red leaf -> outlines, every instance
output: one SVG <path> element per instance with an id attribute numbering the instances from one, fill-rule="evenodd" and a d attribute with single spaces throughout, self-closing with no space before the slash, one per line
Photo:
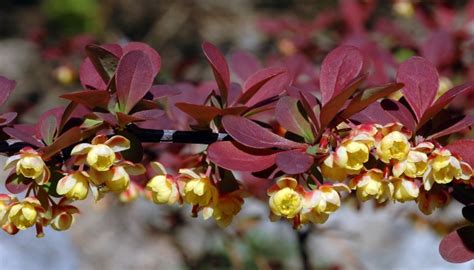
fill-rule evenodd
<path id="1" fill-rule="evenodd" d="M 157 51 L 145 43 L 139 42 L 129 42 L 123 49 L 124 54 L 125 54 L 131 51 L 138 50 L 144 52 L 148 57 L 152 64 L 153 74 L 153 78 L 157 75 L 160 70 L 161 66 L 161 58 Z"/>
<path id="2" fill-rule="evenodd" d="M 229 68 L 225 59 L 223 55 L 216 46 L 208 42 L 204 42 L 202 45 L 202 49 L 207 59 L 213 70 L 214 75 L 219 88 L 222 99 L 227 103 L 227 98 L 230 85 L 230 77 Z"/>
<path id="3" fill-rule="evenodd" d="M 86 46 L 86 53 L 97 72 L 104 82 L 107 84 L 112 77 L 116 70 L 119 59 L 122 55 L 122 49 L 119 45 L 115 44 L 107 44 L 99 46 L 99 45 L 90 44 Z"/>
<path id="4" fill-rule="evenodd" d="M 154 79 L 152 63 L 147 55 L 141 51 L 131 51 L 123 56 L 118 65 L 115 80 L 116 78 L 116 92 L 119 105 L 122 112 L 127 113 L 144 97 L 151 87 Z"/>
<path id="5" fill-rule="evenodd" d="M 259 103 L 270 98 L 275 97 L 283 93 L 288 86 L 290 81 L 290 74 L 287 72 L 281 74 L 274 77 L 264 84 L 262 86 L 245 104 L 249 106 L 254 106 Z"/>
<path id="6" fill-rule="evenodd" d="M 97 71 L 90 59 L 91 58 L 86 58 L 80 66 L 79 77 L 81 84 L 85 89 L 102 90 L 106 90 L 106 84 L 102 78 Z"/>
<path id="7" fill-rule="evenodd" d="M 37 147 L 41 147 L 44 145 L 43 144 L 31 135 L 20 130 L 15 128 L 7 127 L 2 130 L 11 137 L 19 140 Z"/>
<path id="8" fill-rule="evenodd" d="M 298 109 L 298 100 L 289 96 L 280 98 L 275 108 L 275 114 L 276 118 L 280 125 L 289 131 L 296 134 L 302 136 L 309 143 L 313 143 L 315 138 L 312 132 L 311 126 L 301 114 Z"/>
<path id="9" fill-rule="evenodd" d="M 420 120 L 425 112 L 432 104 L 436 96 L 439 84 L 439 77 L 436 68 L 428 61 L 421 57 L 415 56 L 410 58 L 399 66 L 397 73 L 397 82 L 400 82 L 404 84 L 404 88 L 401 90 L 414 112 L 417 120 Z"/>
<path id="10" fill-rule="evenodd" d="M 452 101 L 455 97 L 471 91 L 474 90 L 474 82 L 469 82 L 455 87 L 449 90 L 439 98 L 437 100 L 425 113 L 422 118 L 419 122 L 418 127 L 420 127 L 439 112 Z"/>
<path id="11" fill-rule="evenodd" d="M 23 178 L 21 178 L 15 173 L 13 173 L 7 178 L 5 182 L 5 186 L 8 191 L 13 194 L 18 194 L 24 191 L 28 188 L 31 183 L 32 182 L 26 184 L 22 181 L 27 179 Z"/>
<path id="12" fill-rule="evenodd" d="M 329 53 L 325 58 L 321 66 L 320 81 L 320 86 L 323 105 L 327 104 L 331 99 L 339 95 L 345 88 L 346 90 L 348 86 L 360 73 L 363 66 L 363 57 L 359 50 L 352 46 L 340 46 Z"/>
<path id="13" fill-rule="evenodd" d="M 49 110 L 43 114 L 42 114 L 36 126 L 36 137 L 41 139 L 47 144 L 51 144 L 54 137 L 58 130 L 58 126 L 61 120 L 61 118 L 64 112 L 65 107 L 59 107 Z"/>
<path id="14" fill-rule="evenodd" d="M 357 89 L 367 77 L 366 75 L 361 75 L 348 84 L 347 88 L 343 89 L 338 95 L 334 97 L 327 103 L 322 107 L 320 115 L 321 129 L 323 129 L 332 121 L 344 104 L 348 99 Z"/>
<path id="15" fill-rule="evenodd" d="M 106 108 L 108 104 L 110 96 L 109 92 L 104 90 L 87 90 L 83 91 L 80 91 L 62 95 L 59 97 L 66 99 L 76 102 L 85 106 L 91 109 L 97 107 Z"/>
<path id="16" fill-rule="evenodd" d="M 266 68 L 256 72 L 247 79 L 244 84 L 242 94 L 236 102 L 244 104 L 248 102 L 262 87 L 264 85 L 275 77 L 285 73 L 287 69 L 280 67 L 269 67 L 271 68 Z"/>
<path id="17" fill-rule="evenodd" d="M 429 37 L 424 41 L 421 47 L 421 55 L 425 58 L 432 62 L 435 66 L 439 67 L 445 65 L 451 64 L 455 56 L 455 49 L 456 51 L 455 43 L 451 34 L 447 32 L 443 31 L 435 31 L 430 33 Z"/>
<path id="18" fill-rule="evenodd" d="M 0 117 L 0 126 L 4 126 L 9 124 L 10 123 L 16 118 L 17 114 L 16 112 L 6 112 L 8 113 L 1 114 Z"/>
<path id="19" fill-rule="evenodd" d="M 251 75 L 258 71 L 261 67 L 260 63 L 256 58 L 256 57 L 249 53 L 244 51 L 237 51 L 232 54 L 231 59 L 231 66 L 233 71 L 244 81 L 248 79 Z"/>
<path id="20" fill-rule="evenodd" d="M 474 167 L 474 140 L 470 139 L 462 139 L 464 140 L 459 140 L 452 143 L 446 146 L 446 148 L 452 152 L 454 154 L 459 155 L 462 159 L 464 161 L 468 163 L 473 167 Z"/>
<path id="21" fill-rule="evenodd" d="M 153 100 L 168 96 L 172 96 L 181 94 L 181 92 L 170 85 L 163 84 L 161 85 L 154 85 L 151 87 L 150 92 L 153 96 Z"/>
<path id="22" fill-rule="evenodd" d="M 402 104 L 396 101 L 385 99 L 381 103 L 375 102 L 370 105 L 362 111 L 352 116 L 351 119 L 357 121 L 361 123 L 375 123 L 383 125 L 395 122 L 399 122 L 409 129 L 414 130 L 415 125 L 415 121 L 412 116 L 409 110 Z"/>
<path id="23" fill-rule="evenodd" d="M 288 174 L 297 174 L 306 172 L 313 165 L 314 159 L 313 157 L 302 152 L 297 150 L 286 151 L 280 152 L 276 154 L 276 163 L 279 168 L 284 172 Z"/>
<path id="24" fill-rule="evenodd" d="M 453 125 L 439 132 L 428 137 L 430 139 L 434 139 L 448 135 L 461 131 L 474 125 L 474 116 L 470 115 L 467 115 L 459 121 L 457 122 Z"/>
<path id="25" fill-rule="evenodd" d="M 252 121 L 242 117 L 230 115 L 222 117 L 222 123 L 225 129 L 229 134 L 233 138 L 240 143 L 249 147 L 260 149 L 271 148 L 289 149 L 298 148 L 302 148 L 306 145 L 283 138 L 260 126 Z"/>
<path id="26" fill-rule="evenodd" d="M 225 141 L 223 142 L 217 142 L 210 145 L 208 149 L 208 158 L 214 163 L 223 168 L 231 170 L 254 172 L 263 170 L 271 166 L 275 163 L 275 154 L 263 155 L 254 155 L 243 151 L 235 146 L 232 142 Z"/>
<path id="27" fill-rule="evenodd" d="M 385 97 L 394 92 L 402 88 L 404 84 L 396 83 L 392 83 L 382 86 L 374 87 L 364 90 L 360 93 L 355 96 L 350 102 L 348 106 L 344 110 L 341 115 L 341 118 L 345 119 L 358 112 L 362 110 L 379 99 Z"/>
<path id="28" fill-rule="evenodd" d="M 220 112 L 221 110 L 217 108 L 209 106 L 185 103 L 176 103 L 175 106 L 184 112 L 189 115 L 197 121 L 199 125 L 203 126 L 207 126 Z"/>
<path id="29" fill-rule="evenodd" d="M 6 77 L 0 76 L 0 106 L 4 104 L 15 87 L 16 86 L 16 82 L 12 80 L 7 79 Z"/>
<path id="30" fill-rule="evenodd" d="M 415 120 L 412 114 L 408 108 L 406 106 L 399 102 L 394 100 L 389 99 L 385 99 L 380 102 L 381 107 L 385 110 L 392 119 L 392 122 L 399 122 L 407 128 L 414 132 L 415 129 Z"/>
<path id="31" fill-rule="evenodd" d="M 439 246 L 439 251 L 441 256 L 447 261 L 453 263 L 463 263 L 474 259 L 474 226 L 467 226 L 456 230 L 456 231 L 450 233 L 444 237 Z"/>

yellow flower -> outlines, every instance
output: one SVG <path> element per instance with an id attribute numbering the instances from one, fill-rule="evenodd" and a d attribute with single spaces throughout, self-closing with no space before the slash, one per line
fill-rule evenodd
<path id="1" fill-rule="evenodd" d="M 425 153 L 419 151 L 415 151 L 411 150 L 408 154 L 406 159 L 402 161 L 395 164 L 392 171 L 394 176 L 399 177 L 403 174 L 409 177 L 414 178 L 423 176 L 428 167 L 428 155 Z"/>
<path id="2" fill-rule="evenodd" d="M 63 195 L 67 198 L 74 200 L 83 200 L 87 197 L 89 189 L 89 182 L 88 175 L 84 172 L 80 172 L 78 171 L 67 175 L 59 180 L 57 187 L 57 192 L 59 195 Z"/>
<path id="3" fill-rule="evenodd" d="M 76 145 L 71 151 L 71 155 L 79 156 L 76 163 L 82 163 L 85 158 L 85 163 L 94 169 L 98 171 L 106 171 L 113 165 L 116 160 L 116 152 L 124 151 L 130 148 L 130 144 L 129 140 L 122 136 L 115 135 L 109 139 L 103 135 L 98 135 L 92 140 L 92 144 L 84 143 Z"/>
<path id="4" fill-rule="evenodd" d="M 104 191 L 103 186 L 107 187 L 106 191 L 119 192 L 125 191 L 129 187 L 130 183 L 130 175 L 140 175 L 145 173 L 145 169 L 143 165 L 139 164 L 135 164 L 127 161 L 122 161 L 112 166 L 109 170 L 105 171 L 99 171 L 92 169 L 89 172 L 90 179 L 93 184 L 101 188 L 99 191 Z M 95 196 L 96 200 L 101 196 Z"/>
<path id="5" fill-rule="evenodd" d="M 344 181 L 347 177 L 347 172 L 344 168 L 340 167 L 334 162 L 334 158 L 333 155 L 329 155 L 320 166 L 322 176 L 326 179 L 328 179 L 334 181 Z"/>
<path id="6" fill-rule="evenodd" d="M 410 145 L 408 139 L 406 135 L 399 131 L 393 131 L 388 134 L 384 136 L 382 140 L 377 144 L 377 154 L 380 159 L 381 160 L 386 163 L 390 163 L 390 160 L 394 159 L 397 160 L 402 160 L 406 158 L 410 149 Z"/>
<path id="7" fill-rule="evenodd" d="M 216 205 L 212 207 L 208 207 L 204 209 L 204 218 L 206 219 L 212 216 L 216 221 L 218 225 L 222 228 L 227 227 L 232 221 L 235 216 L 239 213 L 244 202 L 244 201 L 241 189 L 220 196 L 218 200 Z"/>
<path id="8" fill-rule="evenodd" d="M 9 210 L 10 206 L 10 204 L 16 201 L 16 198 L 11 195 L 5 194 L 0 194 L 0 227 L 4 225 L 7 221 L 7 214 Z"/>
<path id="9" fill-rule="evenodd" d="M 34 225 L 40 217 L 41 208 L 40 203 L 37 199 L 29 197 L 25 199 L 21 202 L 16 203 L 11 206 L 8 213 L 8 221 L 13 225 L 20 230 L 24 230 Z"/>
<path id="10" fill-rule="evenodd" d="M 181 169 L 179 172 L 181 177 L 179 178 L 184 182 L 184 186 L 182 192 L 182 196 L 185 202 L 194 206 L 205 207 L 213 205 L 217 202 L 218 196 L 218 191 L 211 181 L 207 176 L 203 175 L 199 175 L 191 170 L 187 169 Z"/>
<path id="11" fill-rule="evenodd" d="M 28 147 L 26 147 L 21 150 L 19 154 L 8 158 L 5 164 L 4 170 L 16 166 L 16 174 L 28 178 L 33 179 L 37 184 L 42 185 L 48 182 L 50 177 L 50 171 L 41 157 L 38 152 Z"/>
<path id="12" fill-rule="evenodd" d="M 152 196 L 151 197 L 154 203 L 161 204 L 172 204 L 176 203 L 179 199 L 179 194 L 177 184 L 173 180 L 171 176 L 165 175 L 157 175 L 150 180 L 146 185 L 146 189 L 152 192 Z"/>
<path id="13" fill-rule="evenodd" d="M 63 231 L 69 229 L 74 222 L 74 218 L 73 215 L 67 212 L 62 212 L 53 217 L 50 224 L 53 229 L 59 231 Z"/>
<path id="14" fill-rule="evenodd" d="M 414 200 L 418 197 L 419 193 L 419 189 L 418 184 L 417 186 L 415 182 L 402 178 L 391 178 L 392 184 L 393 182 L 394 188 L 393 199 L 400 202 L 404 202 L 412 200 Z"/>
<path id="15" fill-rule="evenodd" d="M 342 189 L 350 192 L 350 189 L 346 185 L 342 184 L 337 184 L 333 185 L 322 185 L 316 190 L 307 193 L 305 197 L 305 202 L 304 207 L 301 218 L 301 223 L 306 223 L 310 222 L 318 224 L 324 223 L 328 218 L 330 214 L 334 212 L 340 207 L 341 203 L 340 195 L 337 190 L 341 190 Z"/>
<path id="16" fill-rule="evenodd" d="M 449 183 L 454 179 L 470 180 L 472 173 L 472 169 L 466 162 L 461 162 L 456 158 L 452 156 L 450 151 L 446 149 L 437 149 L 432 153 L 432 157 L 429 163 L 429 166 L 424 175 L 423 180 L 424 187 L 428 192 L 435 182 L 441 184 L 445 184 Z"/>
<path id="17" fill-rule="evenodd" d="M 365 162 L 367 162 L 369 158 L 369 149 L 367 145 L 361 142 L 355 141 L 347 141 L 337 148 L 335 155 L 335 161 L 338 166 L 346 169 L 354 173 L 349 174 L 358 174 L 363 167 Z"/>
<path id="18" fill-rule="evenodd" d="M 119 195 L 119 200 L 124 203 L 128 203 L 133 201 L 137 199 L 142 192 L 144 190 L 138 184 L 133 181 L 131 181 L 129 187 L 124 191 L 122 191 Z"/>
<path id="19" fill-rule="evenodd" d="M 372 169 L 367 172 L 363 174 L 352 179 L 349 184 L 352 189 L 356 189 L 357 198 L 361 201 L 366 201 L 373 198 L 374 199 L 381 203 L 391 198 L 393 194 L 394 190 L 393 184 L 385 179 L 382 171 L 378 169 Z"/>
<path id="20" fill-rule="evenodd" d="M 290 219 L 295 218 L 300 212 L 302 210 L 304 197 L 304 191 L 302 187 L 297 183 L 296 179 L 287 177 L 283 177 L 278 180 L 276 184 L 269 188 L 267 192 L 270 197 L 269 201 L 269 205 L 272 212 L 276 217 L 282 217 Z"/>
<path id="21" fill-rule="evenodd" d="M 409 18 L 413 16 L 415 12 L 415 9 L 413 3 L 409 0 L 397 0 L 393 5 L 393 10 L 394 10 L 396 14 Z"/>

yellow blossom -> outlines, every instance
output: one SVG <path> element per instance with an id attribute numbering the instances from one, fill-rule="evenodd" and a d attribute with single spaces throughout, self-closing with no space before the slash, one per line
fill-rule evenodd
<path id="1" fill-rule="evenodd" d="M 43 160 L 39 153 L 32 149 L 28 147 L 22 149 L 19 154 L 9 157 L 6 162 L 4 169 L 12 168 L 14 165 L 16 168 L 16 174 L 28 178 L 33 179 L 36 183 L 40 185 L 44 184 L 48 182 L 50 177 L 50 171 Z"/>
<path id="2" fill-rule="evenodd" d="M 393 199 L 400 202 L 404 202 L 412 200 L 414 200 L 418 197 L 419 193 L 419 187 L 413 181 L 402 178 L 391 178 L 392 184 L 393 182 L 394 188 Z"/>
<path id="3" fill-rule="evenodd" d="M 320 166 L 322 176 L 326 179 L 328 179 L 334 181 L 344 181 L 347 177 L 347 171 L 343 168 L 339 166 L 334 162 L 334 158 L 333 155 L 329 155 L 323 162 Z"/>
<path id="4" fill-rule="evenodd" d="M 381 203 L 391 198 L 393 194 L 394 190 L 393 184 L 386 179 L 385 179 L 382 171 L 378 169 L 372 169 L 367 172 L 361 175 L 354 178 L 350 181 L 350 186 L 352 189 L 356 189 L 357 198 L 361 201 L 366 201 L 373 198 L 374 199 Z"/>
<path id="5" fill-rule="evenodd" d="M 71 155 L 78 156 L 78 160 L 77 163 L 81 163 L 85 159 L 86 164 L 98 171 L 106 171 L 113 165 L 116 160 L 116 152 L 124 151 L 130 148 L 130 144 L 129 140 L 122 136 L 115 135 L 109 139 L 102 135 L 98 135 L 92 140 L 92 144 L 86 143 L 82 143 L 75 146 L 71 151 Z"/>
<path id="6" fill-rule="evenodd" d="M 72 214 L 65 211 L 64 212 L 60 212 L 60 213 L 53 217 L 50 224 L 53 229 L 59 231 L 63 231 L 69 229 L 74 222 L 74 217 Z"/>
<path id="7" fill-rule="evenodd" d="M 399 131 L 392 131 L 383 137 L 381 141 L 377 145 L 377 154 L 380 159 L 381 160 L 386 163 L 390 163 L 390 160 L 394 159 L 395 160 L 402 160 L 406 158 L 410 149 L 410 144 L 406 135 Z"/>
<path id="8" fill-rule="evenodd" d="M 346 185 L 342 184 L 337 184 L 333 185 L 322 185 L 316 190 L 306 193 L 303 213 L 301 219 L 301 223 L 313 222 L 311 223 L 321 224 L 325 222 L 328 218 L 330 214 L 334 212 L 340 207 L 341 203 L 340 196 L 336 189 L 340 189 L 342 188 L 347 191 L 350 191 Z"/>
<path id="9" fill-rule="evenodd" d="M 176 203 L 179 199 L 179 194 L 177 184 L 173 180 L 171 176 L 165 175 L 158 175 L 154 177 L 147 183 L 146 188 L 147 190 L 151 191 L 152 195 L 151 197 L 154 203 L 161 204 L 172 204 Z"/>
<path id="10" fill-rule="evenodd" d="M 394 176 L 399 177 L 403 174 L 409 177 L 414 178 L 423 176 L 428 167 L 428 154 L 418 151 L 409 151 L 406 159 L 395 164 L 392 171 L 393 171 Z"/>
<path id="11" fill-rule="evenodd" d="M 57 187 L 57 192 L 59 195 L 63 195 L 67 198 L 74 200 L 83 200 L 87 197 L 89 189 L 89 184 L 88 175 L 84 172 L 80 172 L 78 171 L 67 175 L 59 180 Z"/>
<path id="12" fill-rule="evenodd" d="M 338 166 L 346 169 L 354 173 L 350 174 L 358 174 L 363 167 L 365 162 L 367 162 L 369 158 L 369 149 L 367 145 L 361 142 L 357 141 L 350 141 L 345 142 L 337 148 L 335 155 L 335 161 Z"/>
<path id="13" fill-rule="evenodd" d="M 472 173 L 472 168 L 466 162 L 461 162 L 456 158 L 452 155 L 450 151 L 446 149 L 437 149 L 432 153 L 432 157 L 429 163 L 429 166 L 425 173 L 423 177 L 423 183 L 426 190 L 430 190 L 432 186 L 435 182 L 441 184 L 445 184 L 450 183 L 453 179 L 466 180 L 470 180 Z"/>
<path id="14" fill-rule="evenodd" d="M 302 210 L 304 197 L 304 191 L 302 187 L 297 183 L 296 179 L 287 177 L 283 177 L 278 180 L 276 184 L 271 187 L 267 192 L 270 197 L 269 201 L 269 205 L 272 212 L 276 217 L 282 217 L 290 219 L 295 218 L 300 212 Z"/>
<path id="15" fill-rule="evenodd" d="M 205 207 L 213 205 L 217 202 L 218 196 L 218 190 L 207 176 L 203 175 L 199 175 L 191 170 L 187 169 L 181 169 L 179 172 L 181 176 L 180 180 L 184 181 L 184 186 L 182 190 L 182 196 L 185 202 L 192 205 L 201 207 Z"/>
<path id="16" fill-rule="evenodd" d="M 24 230 L 34 225 L 40 217 L 40 211 L 41 207 L 39 201 L 34 198 L 27 198 L 21 202 L 16 203 L 11 206 L 8 213 L 8 222 L 10 223 L 20 230 Z"/>
<path id="17" fill-rule="evenodd" d="M 212 216 L 216 221 L 219 226 L 223 228 L 228 226 L 232 221 L 235 216 L 239 213 L 244 202 L 242 193 L 241 189 L 220 196 L 215 206 L 211 207 L 204 208 L 204 218 L 206 219 Z"/>

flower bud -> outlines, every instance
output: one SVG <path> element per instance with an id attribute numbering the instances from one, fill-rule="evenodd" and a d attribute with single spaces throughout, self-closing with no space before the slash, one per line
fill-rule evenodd
<path id="1" fill-rule="evenodd" d="M 59 180 L 57 187 L 57 193 L 60 195 L 64 195 L 66 198 L 74 200 L 83 200 L 87 197 L 89 189 L 89 181 L 88 177 L 85 172 L 81 172 L 77 171 L 64 177 Z"/>
<path id="2" fill-rule="evenodd" d="M 202 176 L 198 176 L 197 178 L 187 179 L 184 185 L 183 194 L 183 198 L 186 203 L 193 205 L 197 205 L 201 207 L 209 206 L 215 204 L 218 198 L 218 193 L 217 188 L 213 185 L 208 177 Z"/>
<path id="3" fill-rule="evenodd" d="M 326 179 L 328 179 L 334 181 L 340 181 L 338 182 L 344 181 L 347 177 L 347 171 L 343 168 L 339 166 L 334 162 L 334 158 L 333 155 L 329 155 L 323 162 L 320 166 L 322 176 Z"/>
<path id="4" fill-rule="evenodd" d="M 414 200 L 418 197 L 419 193 L 419 189 L 418 184 L 417 186 L 415 182 L 402 178 L 392 178 L 391 180 L 394 186 L 394 188 L 393 199 L 402 203 L 407 201 Z"/>
<path id="5" fill-rule="evenodd" d="M 63 211 L 54 216 L 50 224 L 53 229 L 58 231 L 62 231 L 66 230 L 70 228 L 74 222 L 74 216 L 70 213 Z"/>
<path id="6" fill-rule="evenodd" d="M 28 147 L 24 147 L 20 152 L 20 154 L 12 156 L 6 161 L 4 169 L 7 169 L 16 166 L 16 171 L 17 175 L 21 175 L 24 177 L 32 179 L 39 185 L 45 184 L 49 180 L 50 176 L 50 172 L 48 168 L 40 155 L 34 150 Z"/>

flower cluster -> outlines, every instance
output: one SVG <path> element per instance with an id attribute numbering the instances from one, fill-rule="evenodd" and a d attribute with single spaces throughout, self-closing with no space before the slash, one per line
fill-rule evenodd
<path id="1" fill-rule="evenodd" d="M 155 174 L 146 185 L 146 189 L 148 192 L 148 196 L 155 204 L 166 204 L 171 205 L 177 203 L 181 205 L 185 203 L 192 206 L 192 213 L 195 218 L 202 209 L 204 220 L 213 217 L 218 225 L 222 227 L 228 226 L 232 221 L 235 216 L 239 213 L 244 202 L 243 198 L 245 194 L 241 188 L 228 192 L 219 191 L 217 186 L 208 175 L 200 173 L 190 169 L 181 169 L 176 177 L 167 173 L 166 169 L 159 162 L 152 162 L 151 166 Z"/>

